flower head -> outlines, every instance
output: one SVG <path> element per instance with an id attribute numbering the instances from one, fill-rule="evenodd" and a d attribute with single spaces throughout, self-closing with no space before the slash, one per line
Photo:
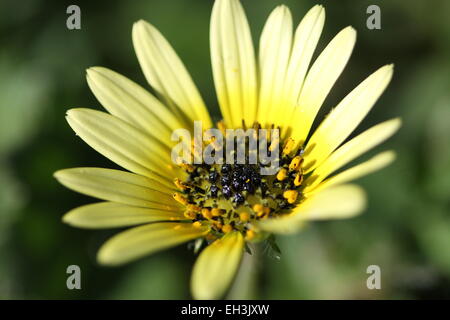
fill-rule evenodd
<path id="1" fill-rule="evenodd" d="M 109 239 L 98 252 L 98 262 L 108 265 L 119 265 L 163 249 L 194 240 L 197 248 L 202 250 L 192 271 L 192 290 L 194 297 L 205 299 L 221 297 L 229 286 L 238 268 L 246 243 L 264 241 L 272 234 L 297 232 L 307 221 L 350 217 L 362 212 L 366 197 L 360 187 L 346 183 L 383 167 L 395 159 L 392 151 L 384 152 L 363 163 L 335 174 L 339 169 L 392 135 L 400 127 L 400 119 L 394 119 L 381 123 L 346 141 L 349 136 L 363 119 L 387 86 L 392 76 L 393 65 L 382 66 L 353 90 L 332 110 L 315 131 L 311 132 L 312 125 L 321 106 L 348 61 L 356 39 L 356 31 L 349 26 L 338 33 L 311 65 L 311 60 L 324 24 L 325 10 L 321 5 L 313 6 L 294 31 L 291 14 L 287 7 L 281 5 L 272 11 L 264 27 L 259 44 L 258 61 L 255 57 L 249 26 L 239 0 L 216 0 L 212 13 L 210 34 L 211 56 L 215 86 L 223 120 L 216 124 L 217 130 L 224 133 L 231 129 L 252 129 L 253 138 L 261 138 L 261 129 L 268 129 L 265 139 L 267 153 L 276 159 L 274 167 L 259 160 L 253 163 L 238 161 L 236 153 L 231 153 L 231 161 L 210 163 L 180 160 L 173 162 L 172 132 L 181 128 L 194 131 L 194 121 L 201 121 L 203 127 L 201 135 L 214 126 L 203 100 L 182 62 L 169 44 L 156 28 L 144 21 L 137 22 L 133 28 L 133 43 L 145 77 L 157 94 L 157 98 L 137 84 L 113 71 L 98 67 L 87 69 L 87 80 L 92 91 L 108 113 L 87 109 L 72 109 L 67 112 L 67 120 L 75 132 L 89 145 L 128 171 L 97 168 L 76 168 L 57 171 L 54 176 L 64 185 L 74 190 L 105 201 L 76 208 L 63 217 L 64 222 L 78 227 L 91 228 L 133 227 Z M 201 148 L 213 147 L 213 155 L 219 150 L 228 151 L 231 147 L 212 137 L 200 143 Z M 182 142 L 194 151 L 189 160 L 196 156 L 196 144 L 194 140 Z M 242 155 L 245 161 L 251 157 L 252 150 L 249 146 Z M 240 142 L 247 146 L 251 137 L 247 136 Z M 263 173 L 268 167 L 277 169 L 268 174 Z"/>

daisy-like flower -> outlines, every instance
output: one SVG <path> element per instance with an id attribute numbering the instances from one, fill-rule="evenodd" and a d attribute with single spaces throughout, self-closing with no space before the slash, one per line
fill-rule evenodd
<path id="1" fill-rule="evenodd" d="M 311 60 L 324 24 L 325 10 L 320 4 L 311 8 L 294 31 L 291 13 L 285 5 L 275 8 L 266 22 L 259 43 L 259 52 L 256 60 L 248 23 L 239 0 L 215 0 L 210 27 L 211 60 L 216 91 L 223 119 L 217 125 L 218 129 L 280 128 L 280 139 L 270 141 L 271 145 L 279 145 L 280 168 L 274 175 L 260 175 L 261 164 L 206 164 L 172 163 L 171 151 L 175 143 L 170 136 L 178 128 L 193 130 L 194 121 L 201 121 L 205 129 L 214 127 L 209 113 L 187 70 L 170 45 L 155 27 L 144 21 L 137 22 L 133 28 L 132 37 L 137 56 L 145 76 L 158 98 L 127 78 L 109 69 L 95 67 L 87 70 L 87 81 L 94 94 L 108 113 L 87 109 L 72 109 L 67 112 L 67 120 L 77 135 L 97 151 L 128 171 L 99 168 L 75 168 L 58 171 L 54 176 L 66 187 L 104 201 L 75 208 L 63 217 L 63 221 L 76 227 L 93 228 L 133 227 L 114 236 L 103 245 L 98 253 L 98 262 L 105 265 L 120 265 L 163 249 L 195 240 L 195 248 L 201 251 L 193 269 L 191 284 L 193 296 L 200 299 L 222 298 L 233 279 L 246 248 L 246 243 L 263 241 L 273 234 L 297 232 L 307 221 L 353 217 L 365 208 L 365 195 L 362 189 L 348 182 L 386 166 L 395 158 L 392 151 L 383 152 L 364 162 L 335 174 L 339 169 L 392 135 L 400 127 L 400 119 L 394 119 L 378 124 L 347 141 L 349 136 L 368 113 L 392 78 L 393 65 L 382 66 L 352 91 L 331 111 L 313 133 L 311 128 L 319 109 L 347 63 L 355 43 L 356 31 L 349 26 L 336 35 L 311 65 Z"/>

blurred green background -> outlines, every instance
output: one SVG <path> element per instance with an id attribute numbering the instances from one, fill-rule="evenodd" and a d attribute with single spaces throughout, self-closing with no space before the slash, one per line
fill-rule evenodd
<path id="1" fill-rule="evenodd" d="M 76 138 L 64 119 L 66 110 L 73 107 L 101 108 L 85 82 L 85 68 L 97 65 L 109 67 L 148 87 L 141 72 L 132 47 L 131 30 L 134 21 L 144 19 L 154 24 L 169 40 L 184 61 L 210 108 L 218 115 L 209 59 L 209 18 L 213 1 L 201 0 L 75 1 L 1 0 L 0 8 L 0 299 L 41 299 L 180 299 L 189 298 L 189 277 L 195 256 L 183 246 L 159 253 L 121 268 L 99 267 L 95 261 L 95 253 L 102 242 L 117 231 L 89 231 L 72 228 L 61 223 L 61 216 L 70 209 L 94 200 L 65 189 L 51 176 L 56 169 L 80 166 L 116 167 Z M 314 223 L 297 235 L 277 238 L 282 254 L 280 261 L 269 257 L 261 257 L 262 263 L 244 265 L 255 278 L 239 277 L 229 297 L 237 298 L 290 299 L 356 299 L 450 298 L 450 26 L 450 1 L 432 1 L 376 0 L 349 1 L 322 0 L 328 15 L 316 55 L 341 28 L 351 24 L 358 32 L 358 40 L 350 62 L 322 108 L 326 112 L 366 76 L 385 63 L 395 63 L 394 80 L 358 131 L 389 118 L 402 116 L 404 126 L 395 137 L 368 155 L 390 148 L 397 150 L 399 159 L 390 167 L 358 181 L 369 193 L 369 207 L 363 215 L 351 220 Z M 265 20 L 274 6 L 283 3 L 290 7 L 296 23 L 317 0 L 243 0 L 256 43 Z M 82 272 L 82 290 L 67 290 L 66 285 L 66 267 L 72 264 L 80 265 Z M 367 290 L 366 267 L 373 264 L 381 266 L 382 290 Z M 72 3 L 81 7 L 82 30 L 68 30 L 66 9 Z M 381 30 L 368 30 L 366 8 L 377 3 L 381 9 Z"/>

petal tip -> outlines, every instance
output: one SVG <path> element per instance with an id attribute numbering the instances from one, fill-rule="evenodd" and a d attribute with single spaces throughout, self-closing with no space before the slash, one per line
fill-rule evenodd
<path id="1" fill-rule="evenodd" d="M 66 111 L 66 117 L 72 117 L 78 114 L 84 110 L 84 108 L 71 108 Z"/>
<path id="2" fill-rule="evenodd" d="M 53 173 L 53 177 L 57 180 L 60 181 L 62 179 L 63 173 L 66 170 L 64 169 L 60 169 L 62 170 L 58 170 Z"/>
<path id="3" fill-rule="evenodd" d="M 387 64 L 378 69 L 379 72 L 384 74 L 389 77 L 392 77 L 392 75 L 394 71 L 394 64 Z"/>
<path id="4" fill-rule="evenodd" d="M 69 225 L 74 225 L 73 216 L 70 211 L 69 213 L 68 211 L 68 213 L 64 214 L 61 219 L 62 222 Z"/>
<path id="5" fill-rule="evenodd" d="M 392 119 L 391 122 L 395 133 L 402 125 L 402 119 L 399 117 Z"/>
<path id="6" fill-rule="evenodd" d="M 143 19 L 141 19 L 137 20 L 136 22 L 134 22 L 133 26 L 139 26 L 148 24 L 148 22 Z"/>
<path id="7" fill-rule="evenodd" d="M 318 12 L 316 13 L 319 15 L 324 14 L 325 12 L 325 7 L 321 4 L 317 4 L 315 5 L 310 9 L 308 13 Z"/>
<path id="8" fill-rule="evenodd" d="M 342 30 L 345 31 L 349 36 L 356 37 L 357 33 L 357 30 L 352 26 L 348 26 Z"/>
<path id="9" fill-rule="evenodd" d="M 107 68 L 100 66 L 93 66 L 88 68 L 87 67 L 86 72 L 87 76 L 94 76 L 96 74 L 104 72 L 104 71 L 108 70 Z"/>
<path id="10" fill-rule="evenodd" d="M 114 258 L 114 256 L 107 246 L 106 247 L 105 244 L 98 250 L 96 259 L 98 264 L 105 266 L 115 266 L 120 264 Z"/>
<path id="11" fill-rule="evenodd" d="M 67 109 L 65 117 L 70 126 L 72 126 L 73 121 L 76 121 L 77 117 L 78 118 L 89 109 L 85 108 L 73 108 L 68 110 Z"/>
<path id="12" fill-rule="evenodd" d="M 289 7 L 284 4 L 281 4 L 276 7 L 279 10 L 281 10 L 285 13 L 290 12 L 290 11 Z"/>
<path id="13" fill-rule="evenodd" d="M 145 20 L 141 19 L 140 19 L 133 24 L 132 32 L 140 32 L 153 29 L 154 27 L 152 24 Z"/>

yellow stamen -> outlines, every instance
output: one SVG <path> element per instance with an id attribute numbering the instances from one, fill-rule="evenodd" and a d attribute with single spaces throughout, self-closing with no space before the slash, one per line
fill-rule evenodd
<path id="1" fill-rule="evenodd" d="M 221 216 L 222 211 L 220 210 L 222 209 L 216 208 L 212 208 L 211 211 L 212 216 Z"/>
<path id="2" fill-rule="evenodd" d="M 284 155 L 288 155 L 293 151 L 295 144 L 294 140 L 292 138 L 288 138 L 284 145 L 283 149 L 283 153 Z"/>
<path id="3" fill-rule="evenodd" d="M 201 208 L 200 207 L 193 204 L 189 204 L 186 206 L 188 210 L 195 212 L 200 212 L 201 210 Z"/>
<path id="4" fill-rule="evenodd" d="M 284 198 L 287 199 L 288 203 L 292 204 L 293 203 L 297 200 L 298 192 L 295 190 L 288 190 L 284 192 L 283 195 Z"/>
<path id="5" fill-rule="evenodd" d="M 239 217 L 242 222 L 247 222 L 250 218 L 250 216 L 248 212 L 243 212 L 239 214 Z"/>
<path id="6" fill-rule="evenodd" d="M 213 218 L 212 217 L 212 214 L 210 210 L 207 208 L 203 208 L 201 211 L 202 214 L 204 218 L 209 219 Z"/>
<path id="7" fill-rule="evenodd" d="M 271 143 L 269 147 L 269 151 L 274 151 L 278 146 L 279 148 L 279 139 L 274 139 Z"/>
<path id="8" fill-rule="evenodd" d="M 196 217 L 196 213 L 192 211 L 188 210 L 187 209 L 184 213 L 184 216 L 189 219 L 195 219 Z"/>
<path id="9" fill-rule="evenodd" d="M 191 140 L 191 153 L 193 156 L 195 160 L 197 160 L 201 159 L 202 155 L 202 151 L 203 145 L 202 141 L 199 141 L 195 138 Z"/>
<path id="10" fill-rule="evenodd" d="M 300 186 L 303 180 L 303 175 L 299 172 L 296 176 L 294 180 L 294 185 L 296 186 Z"/>
<path id="11" fill-rule="evenodd" d="M 278 179 L 276 180 L 283 181 L 285 178 L 286 180 L 287 174 L 287 170 L 285 168 L 281 168 L 277 174 L 276 178 Z"/>
<path id="12" fill-rule="evenodd" d="M 217 127 L 224 135 L 226 132 L 226 128 L 225 124 L 223 120 L 219 121 L 217 123 Z"/>
<path id="13" fill-rule="evenodd" d="M 196 228 L 200 228 L 202 225 L 200 221 L 197 221 L 193 223 L 193 227 Z"/>
<path id="14" fill-rule="evenodd" d="M 233 229 L 233 228 L 230 224 L 226 224 L 222 226 L 222 231 L 225 233 L 231 232 Z"/>
<path id="15" fill-rule="evenodd" d="M 271 210 L 269 207 L 263 207 L 262 211 L 258 212 L 257 215 L 260 218 L 264 218 L 268 216 Z"/>
<path id="16" fill-rule="evenodd" d="M 245 240 L 249 241 L 255 238 L 256 234 L 253 230 L 247 230 L 246 233 Z"/>
<path id="17" fill-rule="evenodd" d="M 189 188 L 189 186 L 187 186 L 184 182 L 183 183 L 180 179 L 176 178 L 174 179 L 174 183 L 178 189 L 183 190 L 185 190 Z"/>
<path id="18" fill-rule="evenodd" d="M 183 162 L 179 162 L 179 166 L 188 172 L 191 173 L 193 172 L 195 168 L 191 165 L 187 163 Z"/>
<path id="19" fill-rule="evenodd" d="M 297 156 L 293 158 L 289 166 L 289 169 L 292 170 L 298 170 L 302 164 L 303 158 L 299 156 Z"/>
<path id="20" fill-rule="evenodd" d="M 264 207 L 260 204 L 255 204 L 253 207 L 253 209 L 256 213 L 263 212 Z"/>
<path id="21" fill-rule="evenodd" d="M 184 205 L 187 205 L 188 204 L 188 200 L 179 193 L 174 193 L 173 196 L 174 199 L 178 202 Z"/>

